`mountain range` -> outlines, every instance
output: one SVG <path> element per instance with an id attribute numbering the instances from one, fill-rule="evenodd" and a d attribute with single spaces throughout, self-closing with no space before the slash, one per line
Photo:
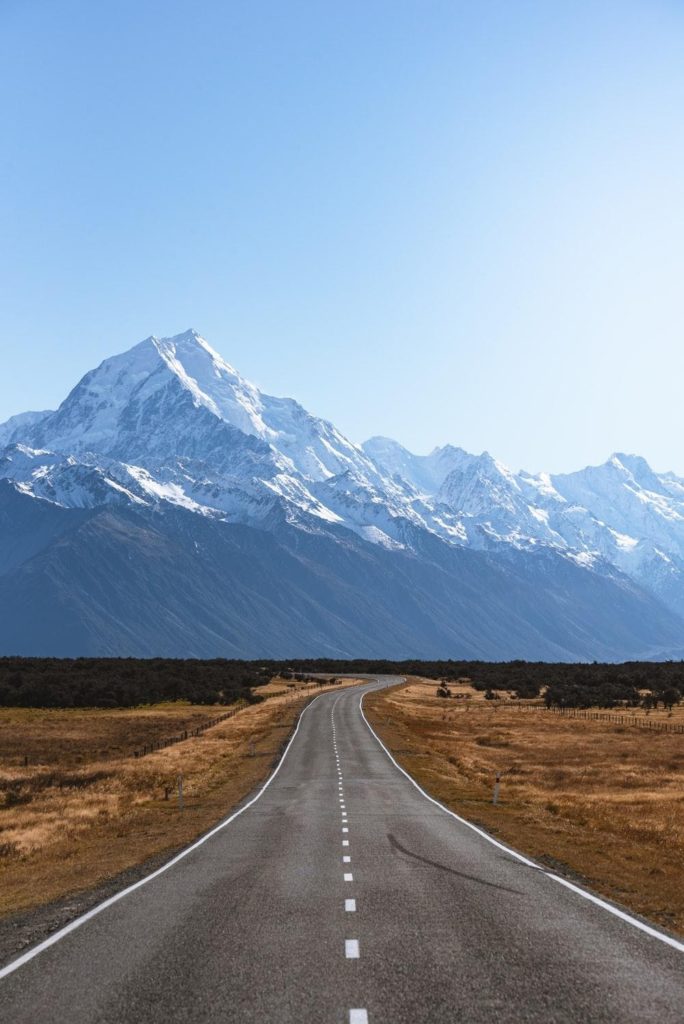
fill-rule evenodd
<path id="1" fill-rule="evenodd" d="M 603 465 L 561 475 L 514 473 L 486 452 L 476 456 L 450 444 L 421 456 L 382 436 L 358 445 L 293 400 L 265 395 L 221 358 L 196 331 L 169 338 L 151 337 L 86 374 L 55 411 L 27 412 L 0 424 L 0 654 L 219 657 L 365 656 L 551 660 L 615 660 L 682 657 L 684 650 L 684 478 L 657 473 L 639 455 L 615 454 Z"/>

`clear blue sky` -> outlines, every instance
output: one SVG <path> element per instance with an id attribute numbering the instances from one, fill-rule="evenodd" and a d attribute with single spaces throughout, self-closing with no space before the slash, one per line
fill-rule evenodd
<path id="1" fill-rule="evenodd" d="M 271 393 L 292 395 L 358 440 L 383 432 L 421 453 L 449 440 L 476 452 L 486 448 L 516 468 L 564 470 L 603 460 L 613 450 L 638 451 L 659 468 L 684 472 L 684 4 L 678 0 L 542 0 L 283 2 L 188 0 L 0 0 L 0 307 L 0 420 L 25 409 L 55 406 L 86 369 L 150 334 L 173 334 L 194 325 L 243 373 Z"/>

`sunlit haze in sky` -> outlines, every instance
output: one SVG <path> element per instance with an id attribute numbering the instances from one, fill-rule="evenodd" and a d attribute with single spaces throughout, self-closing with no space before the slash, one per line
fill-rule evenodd
<path id="1" fill-rule="evenodd" d="M 515 469 L 562 471 L 604 461 L 613 450 L 639 452 L 659 470 L 684 471 L 684 284 L 684 5 L 678 0 L 575 0 L 283 2 L 6 0 L 0 3 L 1 220 L 0 275 L 0 421 L 20 410 L 54 407 L 87 369 L 151 334 L 170 335 L 195 326 L 229 362 L 269 393 L 290 395 L 358 441 L 383 433 L 422 453 L 445 442 L 491 452 Z"/>

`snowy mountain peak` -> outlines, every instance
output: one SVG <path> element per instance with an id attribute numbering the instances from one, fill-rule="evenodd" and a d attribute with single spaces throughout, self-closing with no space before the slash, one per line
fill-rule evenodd
<path id="1" fill-rule="evenodd" d="M 0 425 L 0 449 L 7 445 L 11 444 L 14 440 L 24 435 L 26 431 L 33 427 L 52 414 L 52 410 L 45 411 L 30 411 L 18 414 L 9 418 L 6 422 Z"/>
<path id="2" fill-rule="evenodd" d="M 154 339 L 154 345 L 169 370 L 192 395 L 197 404 L 205 406 L 217 417 L 245 432 L 264 438 L 269 438 L 269 429 L 262 417 L 263 410 L 259 390 L 244 378 L 214 350 L 196 330 L 189 330 L 172 338 Z"/>
<path id="3" fill-rule="evenodd" d="M 377 436 L 365 441 L 363 448 L 366 454 L 371 457 L 382 470 L 405 481 L 422 494 L 431 495 L 435 494 L 450 472 L 472 457 L 462 449 L 451 445 L 435 448 L 427 456 L 415 455 L 393 439 Z"/>
<path id="4" fill-rule="evenodd" d="M 421 547 L 427 533 L 451 545 L 495 550 L 549 548 L 591 571 L 620 570 L 647 587 L 677 610 L 684 610 L 684 480 L 671 474 L 656 474 L 643 457 L 617 452 L 601 465 L 562 475 L 515 473 L 488 452 L 475 455 L 451 444 L 435 447 L 428 455 L 416 455 L 391 438 L 375 436 L 359 447 L 329 422 L 312 415 L 293 399 L 266 395 L 236 370 L 194 328 L 170 337 L 151 336 L 85 374 L 55 412 L 27 413 L 0 425 L 0 477 L 22 494 L 68 508 L 126 503 L 148 508 L 173 505 L 207 516 L 249 524 L 284 521 L 315 532 L 323 524 L 346 527 L 365 539 L 390 548 Z"/>
<path id="5" fill-rule="evenodd" d="M 396 503 L 398 487 L 387 480 L 359 446 L 345 438 L 333 425 L 308 413 L 296 400 L 265 395 L 221 357 L 195 329 L 170 337 L 150 336 L 126 351 L 107 359 L 81 379 L 57 410 L 34 423 L 29 416 L 16 439 L 48 456 L 41 463 L 22 468 L 15 458 L 5 472 L 33 494 L 60 503 L 60 482 L 65 479 L 62 456 L 76 456 L 89 466 L 108 467 L 112 462 L 129 467 L 123 476 L 134 474 L 136 493 L 190 507 L 206 507 L 249 522 L 265 516 L 274 503 L 285 503 L 288 516 L 312 516 L 337 521 L 337 515 L 322 505 L 311 488 L 346 473 L 362 505 L 377 491 Z M 48 476 L 52 485 L 48 492 L 45 485 Z M 99 500 L 100 488 L 92 501 Z"/>
<path id="6" fill-rule="evenodd" d="M 614 453 L 610 461 L 618 464 L 626 473 L 630 474 L 634 481 L 640 486 L 657 492 L 662 490 L 662 482 L 644 457 L 636 455 L 621 453 Z"/>

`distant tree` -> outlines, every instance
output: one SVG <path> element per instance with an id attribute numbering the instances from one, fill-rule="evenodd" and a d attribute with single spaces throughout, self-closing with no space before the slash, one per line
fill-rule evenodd
<path id="1" fill-rule="evenodd" d="M 662 695 L 662 699 L 665 706 L 668 710 L 672 710 L 673 707 L 681 701 L 681 694 L 679 690 L 673 687 L 671 687 L 664 691 Z"/>

